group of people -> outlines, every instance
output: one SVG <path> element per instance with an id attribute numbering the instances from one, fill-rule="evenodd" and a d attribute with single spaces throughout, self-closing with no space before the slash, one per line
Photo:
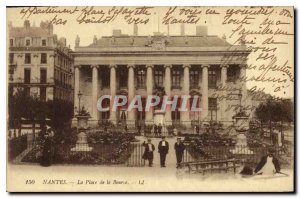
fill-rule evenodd
<path id="1" fill-rule="evenodd" d="M 165 160 L 166 162 L 166 157 L 169 151 L 169 143 L 166 141 L 164 135 L 158 145 L 158 152 L 160 156 L 160 166 L 162 167 L 166 167 Z M 152 167 L 153 163 L 154 154 L 155 148 L 154 144 L 151 143 L 151 139 L 149 138 L 147 143 L 145 142 L 144 141 L 143 145 L 145 148 L 144 155 L 143 153 L 143 158 L 144 160 L 148 160 L 149 164 L 149 167 Z M 181 142 L 181 138 L 177 138 L 177 142 L 174 144 L 174 148 L 176 156 L 177 164 L 177 168 L 179 167 L 182 161 L 183 156 L 185 148 L 186 148 L 182 141 Z"/>
<path id="2" fill-rule="evenodd" d="M 157 136 L 161 136 L 162 134 L 162 126 L 160 122 L 158 125 L 154 124 L 153 129 L 154 135 Z"/>

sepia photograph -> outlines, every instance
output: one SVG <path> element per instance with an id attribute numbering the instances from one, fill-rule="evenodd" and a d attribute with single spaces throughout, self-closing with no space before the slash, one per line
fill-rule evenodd
<path id="1" fill-rule="evenodd" d="M 7 92 L 6 131 L 6 144 L 7 192 L 283 192 L 290 193 L 295 192 L 295 125 L 294 76 L 295 70 L 294 7 L 250 6 L 74 6 L 27 6 L 14 7 L 6 6 L 6 85 Z"/>

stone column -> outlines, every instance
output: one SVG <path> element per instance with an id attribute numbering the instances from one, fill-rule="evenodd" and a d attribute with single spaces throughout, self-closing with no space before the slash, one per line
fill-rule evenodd
<path id="1" fill-rule="evenodd" d="M 221 102 L 221 109 L 220 107 L 221 115 L 221 119 L 222 121 L 226 121 L 228 120 L 227 116 L 227 112 L 225 111 L 227 107 L 227 102 L 225 96 L 226 98 L 227 92 L 225 91 L 221 91 L 222 97 L 223 95 Z M 227 68 L 230 66 L 226 65 L 221 65 L 221 86 L 224 87 L 226 86 L 227 78 Z"/>
<path id="2" fill-rule="evenodd" d="M 146 83 L 147 91 L 147 96 L 152 95 L 153 93 L 153 65 L 146 65 L 147 71 Z M 146 111 L 145 119 L 146 123 L 152 123 L 153 119 L 153 108 L 150 108 L 149 111 Z"/>
<path id="3" fill-rule="evenodd" d="M 241 64 L 240 67 L 240 84 L 241 88 L 242 98 L 241 102 L 242 106 L 246 106 L 247 90 L 245 81 L 243 80 L 246 76 L 246 64 Z"/>
<path id="4" fill-rule="evenodd" d="M 187 64 L 185 65 L 183 65 L 184 70 L 183 87 L 183 94 L 186 95 L 190 95 L 190 74 L 189 70 L 191 66 Z M 186 112 L 181 112 L 181 118 L 182 124 L 189 125 L 190 125 L 190 117 L 189 115 L 190 111 L 185 111 Z M 187 109 L 189 110 L 190 106 L 190 102 L 188 101 L 187 105 Z"/>
<path id="5" fill-rule="evenodd" d="M 97 108 L 98 92 L 98 70 L 99 66 L 97 65 L 93 65 L 91 66 L 92 70 L 92 105 L 91 109 L 92 109 L 91 115 L 93 120 L 98 120 L 98 112 Z"/>
<path id="6" fill-rule="evenodd" d="M 117 113 L 116 111 L 112 111 L 113 101 L 114 103 L 114 98 L 116 94 L 116 65 L 111 65 L 109 66 L 110 68 L 110 90 L 111 94 L 110 107 L 110 121 L 114 123 L 115 125 L 117 120 L 116 112 Z"/>
<path id="7" fill-rule="evenodd" d="M 80 84 L 80 71 L 81 65 L 75 65 L 74 68 L 74 79 L 75 77 L 74 82 L 74 109 L 76 106 L 78 111 L 79 109 L 78 110 L 79 106 L 78 94 L 80 90 L 79 88 Z"/>
<path id="8" fill-rule="evenodd" d="M 134 97 L 135 93 L 134 76 L 134 67 L 136 66 L 132 65 L 128 65 L 127 68 L 128 66 L 128 103 L 129 105 L 131 101 Z M 133 124 L 135 119 L 135 111 L 134 109 L 129 112 L 128 113 L 128 119 L 130 124 Z"/>
<path id="9" fill-rule="evenodd" d="M 165 67 L 165 79 L 164 83 L 165 87 L 165 93 L 168 97 L 168 100 L 172 99 L 171 98 L 171 69 L 172 65 L 167 65 L 163 66 Z M 172 124 L 171 121 L 172 121 L 171 116 L 170 105 L 168 105 L 166 109 L 165 116 L 166 125 L 170 125 Z"/>
<path id="10" fill-rule="evenodd" d="M 201 120 L 203 120 L 207 117 L 208 113 L 208 71 L 209 65 L 204 65 L 200 66 L 202 67 L 202 101 L 201 105 L 202 104 L 201 108 L 202 108 L 201 116 Z"/>

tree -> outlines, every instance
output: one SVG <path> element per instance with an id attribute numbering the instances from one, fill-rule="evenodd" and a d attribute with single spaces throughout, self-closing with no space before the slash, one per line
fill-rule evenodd
<path id="1" fill-rule="evenodd" d="M 265 123 L 270 121 L 275 122 L 290 122 L 294 121 L 294 106 L 291 100 L 285 99 L 287 100 L 274 100 L 270 98 L 265 102 L 260 104 L 256 109 L 255 114 L 256 116 L 260 121 Z"/>
<path id="2" fill-rule="evenodd" d="M 33 124 L 33 131 L 34 133 L 35 124 L 38 123 L 42 125 L 42 126 L 46 124 L 50 125 L 55 131 L 64 131 L 64 128 L 70 126 L 70 121 L 73 116 L 73 105 L 71 102 L 58 99 L 51 100 L 45 101 L 41 101 L 37 96 L 33 96 L 28 94 L 22 89 L 18 89 L 14 95 L 10 93 L 8 102 L 9 110 L 8 108 L 9 116 L 9 128 L 16 128 L 20 127 L 22 118 L 27 120 Z"/>

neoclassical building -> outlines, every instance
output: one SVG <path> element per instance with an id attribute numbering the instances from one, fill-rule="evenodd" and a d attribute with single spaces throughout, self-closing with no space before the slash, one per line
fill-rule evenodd
<path id="1" fill-rule="evenodd" d="M 161 90 L 172 99 L 173 95 L 196 95 L 200 97 L 197 106 L 203 107 L 201 112 L 181 112 L 177 110 L 163 112 L 165 125 L 178 123 L 188 125 L 195 122 L 214 120 L 221 121 L 232 121 L 232 117 L 245 96 L 247 92 L 245 84 L 240 78 L 246 75 L 245 63 L 249 52 L 244 44 L 232 45 L 226 41 L 225 36 L 221 38 L 208 34 L 207 26 L 196 26 L 196 35 L 184 35 L 184 30 L 181 30 L 181 35 L 174 36 L 155 33 L 151 36 L 139 36 L 136 25 L 132 35 L 123 35 L 120 30 L 114 30 L 112 36 L 104 36 L 98 39 L 95 35 L 92 43 L 87 46 L 80 46 L 80 39 L 78 35 L 75 42 L 74 59 L 74 95 L 74 105 L 77 109 L 80 102 L 91 115 L 91 121 L 109 120 L 116 123 L 123 121 L 130 123 L 153 123 L 156 109 L 148 112 L 143 111 L 127 112 L 125 106 L 116 112 L 99 112 L 96 106 L 98 98 L 103 95 L 126 95 L 129 99 L 136 95 L 141 95 L 144 109 L 144 104 L 148 95 L 156 94 Z M 103 106 L 112 105 L 110 100 L 103 100 Z M 83 97 L 76 96 L 80 92 Z"/>

